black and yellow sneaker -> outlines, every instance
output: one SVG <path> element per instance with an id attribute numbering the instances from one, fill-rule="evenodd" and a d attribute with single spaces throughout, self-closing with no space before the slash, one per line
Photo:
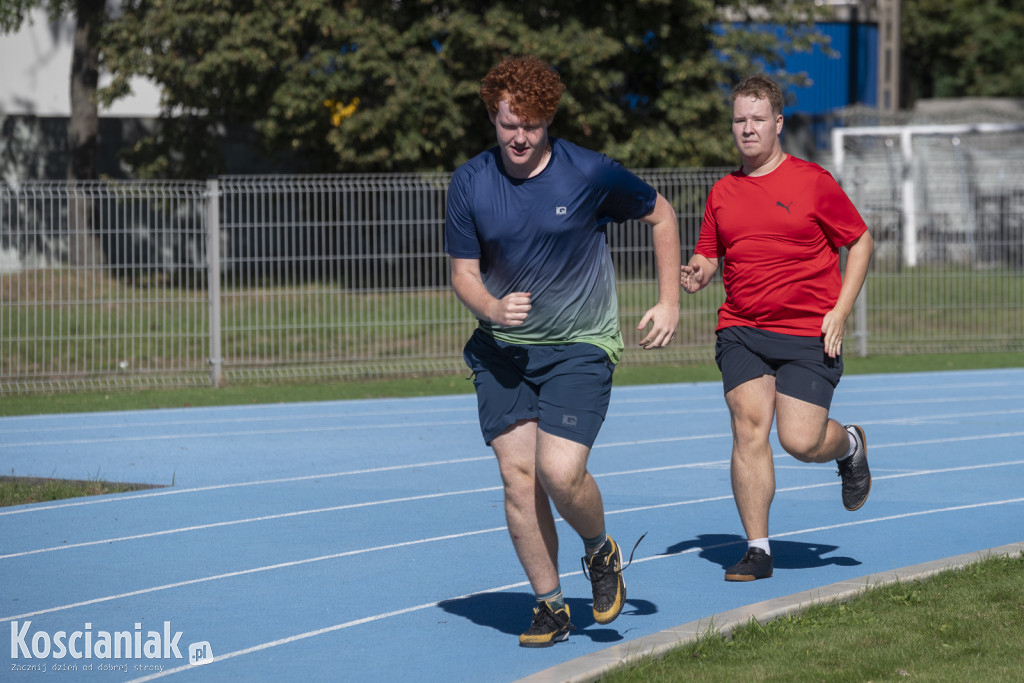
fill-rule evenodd
<path id="1" fill-rule="evenodd" d="M 597 554 L 582 558 L 584 575 L 591 581 L 593 596 L 593 617 L 597 623 L 606 624 L 614 620 L 622 610 L 626 597 L 626 591 L 622 573 L 622 564 L 621 551 L 617 543 L 609 536 L 605 544 Z"/>
<path id="2" fill-rule="evenodd" d="M 565 641 L 568 637 L 570 630 L 575 629 L 570 620 L 569 606 L 564 605 L 556 611 L 552 610 L 551 605 L 546 601 L 541 601 L 533 611 L 533 616 L 530 628 L 519 636 L 519 644 L 523 647 L 548 647 L 557 642 Z"/>

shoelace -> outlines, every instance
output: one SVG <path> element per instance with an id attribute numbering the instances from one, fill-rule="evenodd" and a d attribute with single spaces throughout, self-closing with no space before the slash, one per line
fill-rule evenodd
<path id="1" fill-rule="evenodd" d="M 853 460 L 856 456 L 856 453 L 855 453 L 841 461 L 836 461 L 837 472 L 837 476 L 841 477 L 844 476 L 844 472 L 848 474 L 853 474 L 854 465 Z"/>
<path id="2" fill-rule="evenodd" d="M 588 566 L 587 561 L 588 557 L 582 557 L 581 561 L 584 576 L 592 581 L 596 580 L 599 581 L 612 570 L 608 564 L 601 566 Z M 641 541 L 646 537 L 647 533 L 646 531 L 635 543 L 629 557 L 627 564 L 622 567 L 620 571 L 624 571 L 632 563 L 634 554 Z"/>
<path id="3" fill-rule="evenodd" d="M 537 608 L 533 618 L 529 631 L 534 632 L 546 633 L 551 630 L 558 630 L 568 625 L 569 630 L 575 630 L 575 627 L 568 618 L 564 624 L 560 622 L 554 611 L 548 605 L 544 604 Z"/>

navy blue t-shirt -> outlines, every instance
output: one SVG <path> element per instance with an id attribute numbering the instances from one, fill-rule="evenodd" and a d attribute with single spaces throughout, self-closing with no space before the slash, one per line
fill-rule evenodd
<path id="1" fill-rule="evenodd" d="M 612 363 L 620 361 L 623 345 L 619 322 L 614 270 L 607 242 L 606 224 L 645 217 L 653 211 L 657 195 L 655 189 L 606 155 L 551 137 L 551 157 L 543 171 L 530 179 L 514 179 L 505 174 L 499 148 L 488 149 L 459 167 L 452 176 L 447 199 L 445 250 L 453 258 L 479 259 L 483 283 L 496 299 L 515 291 L 531 293 L 532 310 L 522 326 L 502 326 L 480 320 L 480 327 L 502 341 L 524 344 L 592 343 L 606 350 Z"/>

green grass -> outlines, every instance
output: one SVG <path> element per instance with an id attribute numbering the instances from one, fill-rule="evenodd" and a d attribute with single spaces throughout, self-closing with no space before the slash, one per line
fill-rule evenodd
<path id="1" fill-rule="evenodd" d="M 301 382 L 235 385 L 217 388 L 154 389 L 130 391 L 45 393 L 4 397 L 0 402 L 0 416 L 216 406 L 230 405 L 427 396 L 472 393 L 473 387 L 466 373 L 377 380 L 352 380 L 344 382 Z M 904 356 L 850 357 L 845 359 L 846 375 L 945 370 L 961 370 L 1024 366 L 1024 353 L 989 353 L 985 354 L 939 354 Z M 659 383 L 683 383 L 721 380 L 720 372 L 713 363 L 700 364 L 644 365 L 622 365 L 615 370 L 614 381 L 617 386 Z"/>
<path id="2" fill-rule="evenodd" d="M 151 485 L 115 482 L 109 482 L 100 478 L 85 480 L 70 480 L 47 478 L 0 476 L 0 507 L 45 502 L 87 496 L 126 492 L 152 488 L 157 488 Z"/>
<path id="3" fill-rule="evenodd" d="M 658 658 L 646 658 L 601 677 L 602 683 L 655 683 L 686 680 L 713 682 L 758 681 L 798 682 L 803 681 L 853 682 L 872 681 L 1019 681 L 1024 679 L 1024 661 L 1021 657 L 1021 635 L 1024 631 L 1024 555 L 993 556 L 959 569 L 946 570 L 924 581 L 901 582 L 871 588 L 849 602 L 813 606 L 801 614 L 781 617 L 763 625 L 753 621 L 734 630 L 730 637 L 711 632 Z"/>
<path id="4" fill-rule="evenodd" d="M 205 290 L 184 288 L 159 279 L 135 283 L 102 273 L 55 268 L 0 274 L 0 373 L 9 382 L 87 381 L 102 386 L 145 388 L 146 384 L 204 382 L 208 371 L 209 324 Z M 305 366 L 340 377 L 379 370 L 381 365 L 430 372 L 440 362 L 458 366 L 462 343 L 476 324 L 448 287 L 422 291 L 349 291 L 334 282 L 276 287 L 223 288 L 221 299 L 220 355 L 233 382 L 248 378 L 244 373 L 269 373 L 284 378 Z M 1020 270 L 922 267 L 894 271 L 875 266 L 866 285 L 868 351 L 876 355 L 948 351 L 1024 352 L 1024 309 L 1019 305 L 1024 275 Z M 718 307 L 725 295 L 718 278 L 699 295 L 682 299 L 679 341 L 659 355 L 679 363 L 710 356 Z M 635 279 L 643 273 L 619 279 L 620 310 L 624 321 L 637 321 L 658 294 L 655 283 Z M 640 335 L 624 323 L 628 363 L 650 363 L 653 357 L 634 346 Z"/>
<path id="5" fill-rule="evenodd" d="M 987 350 L 1021 351 L 1024 337 L 1024 312 L 1020 305 L 1020 294 L 1024 289 L 1024 272 L 1018 269 L 975 269 L 953 265 L 948 267 L 921 266 L 911 270 L 888 272 L 875 267 L 866 286 L 869 339 L 872 348 L 880 352 L 894 350 L 906 353 L 944 349 L 955 346 L 963 350 L 973 346 Z"/>

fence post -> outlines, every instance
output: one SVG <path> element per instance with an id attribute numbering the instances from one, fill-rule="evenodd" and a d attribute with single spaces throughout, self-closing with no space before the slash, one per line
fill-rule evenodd
<path id="1" fill-rule="evenodd" d="M 868 350 L 867 341 L 868 337 L 867 296 L 866 291 L 869 283 L 870 269 L 855 301 L 853 314 L 854 330 L 853 334 L 856 341 L 857 356 L 866 357 Z M 861 194 L 862 184 L 862 178 L 854 169 L 852 185 L 852 200 L 855 207 L 863 207 Z M 833 144 L 842 144 L 842 136 L 832 135 Z M 842 164 L 842 153 L 834 151 L 834 157 Z"/>
<path id="2" fill-rule="evenodd" d="M 867 277 L 855 301 L 855 335 L 857 343 L 857 355 L 865 358 L 868 354 L 868 334 L 867 311 L 867 288 L 869 284 L 869 280 Z"/>
<path id="3" fill-rule="evenodd" d="M 902 197 L 902 203 L 903 259 L 904 265 L 911 268 L 916 267 L 918 259 L 917 218 L 916 194 L 913 141 L 911 128 L 907 127 L 900 132 L 902 158 L 903 162 L 901 187 Z"/>
<path id="4" fill-rule="evenodd" d="M 222 372 L 221 325 L 221 306 L 220 285 L 221 281 L 219 203 L 219 182 L 215 177 L 207 180 L 206 220 L 208 309 L 209 313 L 209 349 L 210 383 L 215 388 L 221 386 Z"/>

